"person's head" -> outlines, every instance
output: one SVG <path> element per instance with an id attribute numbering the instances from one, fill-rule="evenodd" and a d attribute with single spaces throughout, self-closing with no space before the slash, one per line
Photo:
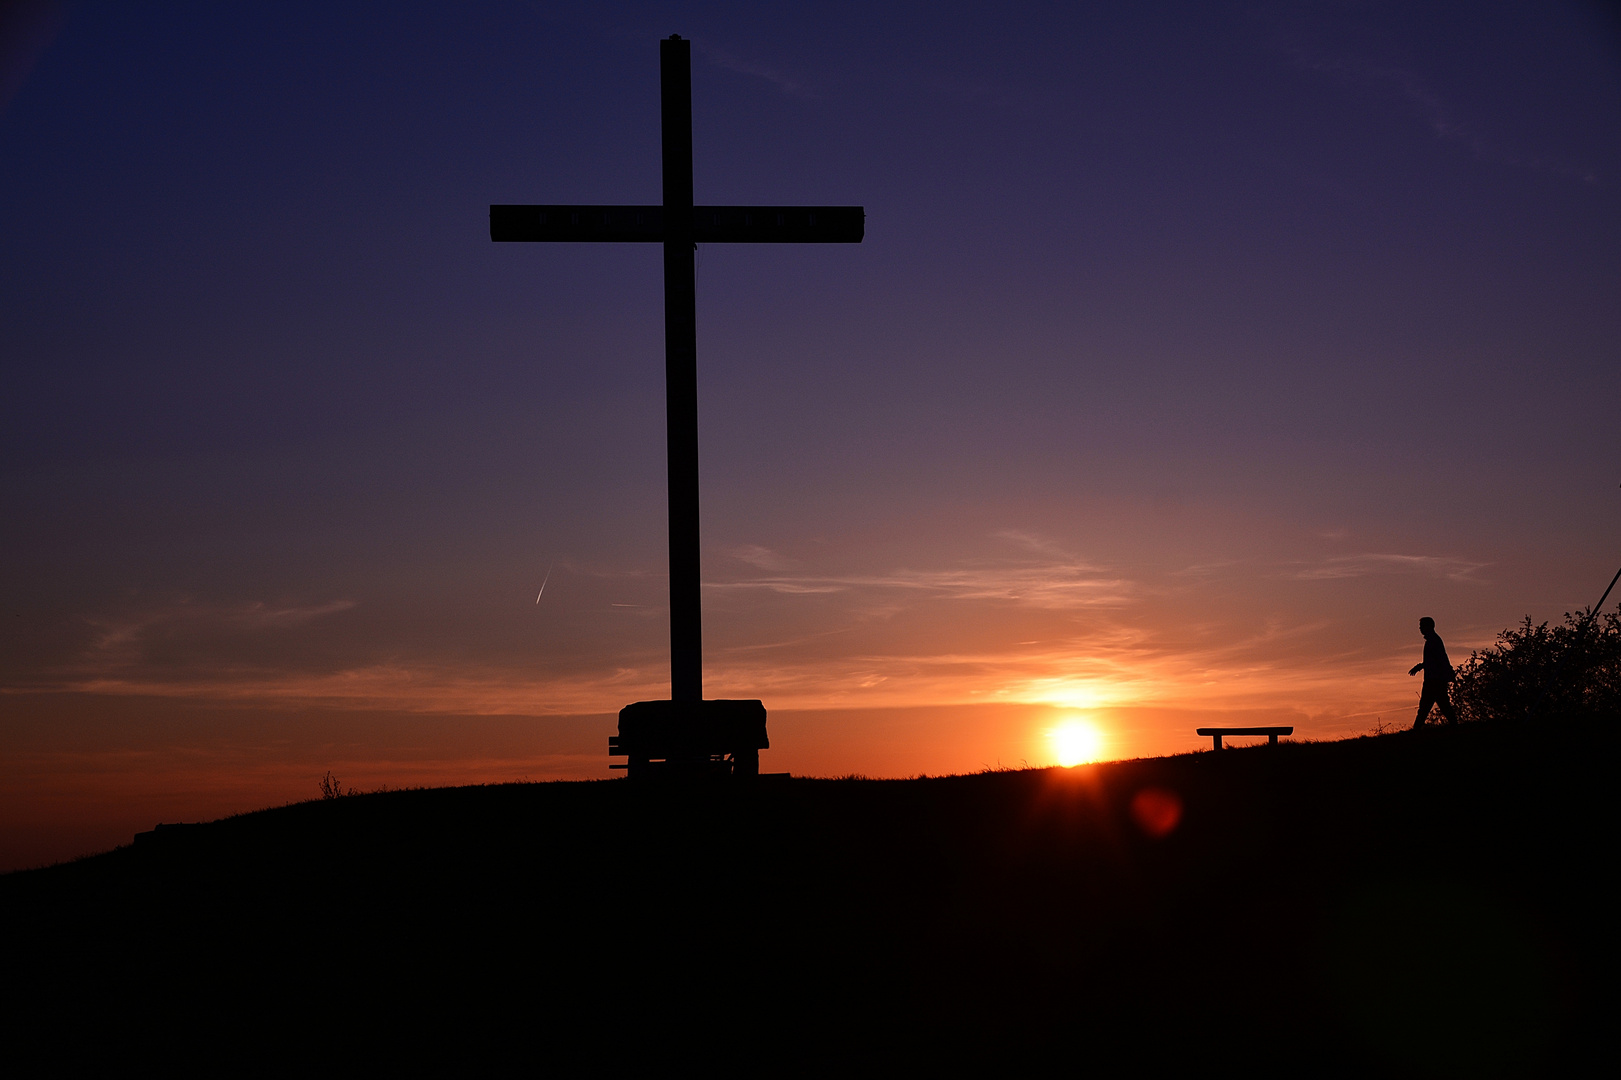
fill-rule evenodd
<path id="1" fill-rule="evenodd" d="M 1434 633 L 1435 624 L 1433 618 L 1427 617 L 1422 617 L 1419 621 L 1419 628 L 1422 635 L 1428 636 Z"/>

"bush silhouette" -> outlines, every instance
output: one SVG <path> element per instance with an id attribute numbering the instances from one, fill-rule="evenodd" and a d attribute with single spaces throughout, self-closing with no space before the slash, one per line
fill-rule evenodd
<path id="1" fill-rule="evenodd" d="M 1473 653 L 1459 670 L 1451 694 L 1464 721 L 1519 721 L 1529 719 L 1589 720 L 1621 711 L 1621 617 L 1613 613 L 1594 618 L 1590 609 L 1564 615 L 1563 625 L 1533 624 L 1528 615 L 1517 628 L 1501 631 L 1494 646 Z"/>
<path id="2" fill-rule="evenodd" d="M 353 788 L 346 788 L 329 770 L 319 782 L 322 800 L 336 799 L 356 793 Z"/>

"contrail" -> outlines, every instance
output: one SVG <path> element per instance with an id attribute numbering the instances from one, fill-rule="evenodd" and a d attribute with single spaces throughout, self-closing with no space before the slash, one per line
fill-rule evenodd
<path id="1" fill-rule="evenodd" d="M 543 580 L 543 582 L 535 602 L 538 605 L 543 594 L 546 584 L 549 580 L 549 575 L 554 564 L 548 566 L 548 570 Z"/>

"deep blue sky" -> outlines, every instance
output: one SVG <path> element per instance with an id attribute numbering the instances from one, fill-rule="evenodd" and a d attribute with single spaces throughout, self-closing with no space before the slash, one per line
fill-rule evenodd
<path id="1" fill-rule="evenodd" d="M 1416 617 L 1431 613 L 1459 654 L 1528 614 L 1540 620 L 1592 601 L 1620 559 L 1621 37 L 1609 8 L 1589 4 L 581 5 L 27 3 L 7 15 L 0 115 L 0 598 L 6 688 L 471 712 L 610 712 L 665 680 L 662 316 L 655 247 L 491 244 L 490 202 L 658 202 L 658 38 L 693 38 L 696 188 L 700 202 L 864 204 L 868 237 L 860 247 L 703 248 L 698 278 L 709 689 L 805 709 L 994 700 L 1300 709 L 1333 733 L 1408 701 Z"/>

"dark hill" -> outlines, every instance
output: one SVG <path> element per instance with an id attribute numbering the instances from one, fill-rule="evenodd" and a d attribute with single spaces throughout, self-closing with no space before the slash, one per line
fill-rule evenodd
<path id="1" fill-rule="evenodd" d="M 3 1021 L 11 1058 L 64 1066 L 102 1054 L 165 1071 L 187 1064 L 224 1072 L 472 1068 L 510 1062 L 538 1067 L 703 1059 L 724 1070 L 982 1064 L 1002 1071 L 1026 1057 L 1156 1072 L 1179 1062 L 1223 1059 L 1302 1072 L 1556 1072 L 1573 1067 L 1601 1031 L 1614 954 L 1607 884 L 1615 833 L 1610 726 L 1562 733 L 1474 725 L 1326 744 L 1292 744 L 1087 767 L 903 781 L 787 780 L 677 788 L 613 781 L 406 791 L 311 802 L 158 834 L 103 856 L 0 878 L 6 944 Z M 1172 794 L 1183 808 L 1177 827 L 1157 840 L 1132 816 L 1133 799 L 1146 788 Z"/>

